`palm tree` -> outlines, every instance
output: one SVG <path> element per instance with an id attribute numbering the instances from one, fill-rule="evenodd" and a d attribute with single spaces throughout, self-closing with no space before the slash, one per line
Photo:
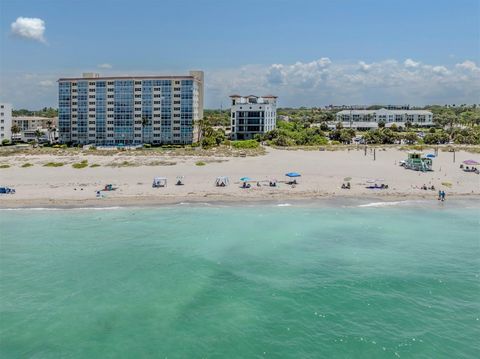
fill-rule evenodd
<path id="1" fill-rule="evenodd" d="M 43 134 L 38 128 L 35 132 L 35 135 L 34 133 L 36 140 L 37 144 L 39 143 L 39 139 L 43 136 Z"/>
<path id="2" fill-rule="evenodd" d="M 48 140 L 51 145 L 52 141 L 53 143 L 52 138 L 51 134 L 53 121 L 50 118 L 48 121 L 47 119 L 46 125 L 47 123 L 48 136 Z"/>
<path id="3" fill-rule="evenodd" d="M 457 116 L 455 114 L 452 110 L 448 110 L 446 111 L 441 112 L 443 113 L 435 114 L 434 117 L 434 122 L 442 128 L 445 129 L 447 126 L 447 132 L 449 132 L 449 136 L 451 140 L 454 125 L 458 122 Z"/>
<path id="4" fill-rule="evenodd" d="M 12 137 L 12 142 L 14 142 L 13 139 L 13 137 L 17 137 L 16 136 L 12 136 L 20 133 L 21 133 L 21 129 L 20 128 L 17 124 L 13 124 L 11 128 Z"/>
<path id="5" fill-rule="evenodd" d="M 142 117 L 142 139 L 143 143 L 144 143 L 148 142 L 145 140 L 145 127 L 150 125 L 150 119 L 149 121 L 148 117 Z"/>
<path id="6" fill-rule="evenodd" d="M 206 131 L 207 131 L 208 125 L 208 119 L 205 117 L 197 121 L 198 123 L 198 142 L 200 142 L 204 136 Z"/>

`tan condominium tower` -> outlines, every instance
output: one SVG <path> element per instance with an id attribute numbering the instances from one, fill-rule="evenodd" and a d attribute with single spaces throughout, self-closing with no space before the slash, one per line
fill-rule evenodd
<path id="1" fill-rule="evenodd" d="M 190 144 L 198 140 L 198 121 L 203 118 L 204 78 L 203 71 L 190 71 L 189 75 L 181 76 L 140 76 L 102 77 L 95 73 L 85 73 L 79 78 L 62 78 L 58 79 L 59 99 L 59 116 L 58 121 L 60 142 L 72 144 L 91 144 L 103 146 L 128 146 L 145 144 Z"/>

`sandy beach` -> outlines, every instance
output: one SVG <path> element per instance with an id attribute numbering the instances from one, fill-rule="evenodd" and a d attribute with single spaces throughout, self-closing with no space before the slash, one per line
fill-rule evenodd
<path id="1" fill-rule="evenodd" d="M 376 198 L 384 200 L 405 199 L 436 199 L 438 189 L 445 190 L 448 198 L 457 197 L 474 197 L 480 195 L 480 176 L 474 173 L 467 173 L 458 168 L 465 159 L 480 160 L 478 155 L 465 152 L 456 152 L 454 163 L 452 153 L 440 151 L 433 163 L 433 172 L 424 173 L 403 169 L 398 162 L 406 158 L 407 152 L 392 148 L 382 150 L 377 148 L 375 161 L 370 149 L 365 156 L 364 149 L 352 150 L 325 151 L 281 150 L 268 148 L 265 155 L 250 157 L 213 157 L 203 158 L 196 156 L 135 156 L 127 152 L 110 156 L 103 156 L 83 154 L 65 156 L 51 155 L 15 155 L 3 157 L 0 162 L 11 166 L 0 170 L 0 185 L 15 188 L 17 194 L 0 196 L 0 208 L 60 206 L 71 207 L 162 204 L 183 202 L 296 200 L 335 197 Z M 295 187 L 287 184 L 284 174 L 291 171 L 299 172 L 302 176 Z M 385 190 L 367 189 L 367 180 L 380 179 L 390 187 Z M 163 188 L 152 188 L 152 181 L 155 176 L 168 177 L 168 186 Z M 214 183 L 216 176 L 228 176 L 231 184 L 226 187 L 215 187 Z M 115 191 L 103 192 L 103 198 L 96 198 L 96 191 L 102 189 L 108 182 L 119 188 Z M 241 188 L 240 177 L 248 176 L 254 180 L 250 189 Z M 87 160 L 89 165 L 100 165 L 95 167 L 73 168 L 72 164 Z M 351 177 L 351 190 L 340 189 L 346 177 Z M 64 162 L 62 167 L 43 167 L 48 162 Z M 175 186 L 176 176 L 184 176 L 184 186 Z M 269 187 L 268 181 L 275 178 L 279 182 L 276 188 Z M 435 191 L 419 189 L 422 185 L 435 186 Z M 203 166 L 196 165 L 198 161 L 206 162 Z M 34 166 L 20 167 L 27 162 Z"/>

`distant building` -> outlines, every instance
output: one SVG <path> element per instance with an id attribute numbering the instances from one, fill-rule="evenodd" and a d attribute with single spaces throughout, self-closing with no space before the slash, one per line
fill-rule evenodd
<path id="1" fill-rule="evenodd" d="M 11 134 L 12 120 L 12 104 L 0 103 L 0 142 L 6 139 L 11 140 L 12 132 Z"/>
<path id="2" fill-rule="evenodd" d="M 186 76 L 142 76 L 120 77 L 102 77 L 94 73 L 86 73 L 80 78 L 59 78 L 59 121 L 60 141 L 64 143 L 104 145 L 108 146 L 121 145 L 139 145 L 144 143 L 159 144 L 190 144 L 198 140 L 198 120 L 203 118 L 204 81 L 202 71 L 192 71 Z"/>
<path id="3" fill-rule="evenodd" d="M 17 116 L 12 118 L 12 125 L 17 125 L 21 131 L 31 130 L 44 129 L 52 128 L 51 129 L 58 127 L 58 117 L 53 118 L 34 116 Z"/>
<path id="4" fill-rule="evenodd" d="M 387 128 L 392 126 L 394 124 L 398 127 L 404 127 L 408 122 L 415 126 L 433 126 L 433 116 L 432 112 L 424 110 L 388 110 L 383 108 L 378 110 L 345 110 L 341 111 L 336 114 L 336 123 L 340 122 L 345 127 L 351 127 L 355 129 L 364 130 L 379 128 L 379 123 L 384 123 Z M 329 127 L 335 127 L 335 123 L 331 123 Z"/>
<path id="5" fill-rule="evenodd" d="M 353 109 L 361 110 L 359 109 L 365 109 L 369 106 L 363 105 L 328 105 L 324 107 L 326 108 L 324 109 L 331 110 L 344 110 L 349 109 L 347 110 Z"/>
<path id="6" fill-rule="evenodd" d="M 409 110 L 411 109 L 410 105 L 387 105 L 383 107 L 387 109 L 388 110 Z"/>
<path id="7" fill-rule="evenodd" d="M 256 134 L 263 134 L 276 128 L 276 106 L 277 96 L 268 95 L 259 97 L 252 95 L 248 96 L 232 95 L 231 97 L 231 135 L 233 140 L 242 140 L 253 139 Z"/>
<path id="8" fill-rule="evenodd" d="M 369 108 L 384 108 L 390 110 L 407 110 L 411 109 L 410 105 L 357 105 L 327 105 L 324 109 L 331 110 L 365 110 Z"/>
<path id="9" fill-rule="evenodd" d="M 58 117 L 53 118 L 34 116 L 17 116 L 12 118 L 12 126 L 15 125 L 20 129 L 19 133 L 12 134 L 12 140 L 27 142 L 35 141 L 46 142 L 56 142 L 58 139 Z M 43 134 L 39 138 L 36 132 L 39 131 Z"/>

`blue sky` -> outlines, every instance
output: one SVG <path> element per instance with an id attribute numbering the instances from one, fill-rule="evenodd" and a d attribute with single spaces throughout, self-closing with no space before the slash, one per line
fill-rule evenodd
<path id="1" fill-rule="evenodd" d="M 73 1 L 61 0 L 1 0 L 0 8 L 0 100 L 11 102 L 17 107 L 31 108 L 56 105 L 56 78 L 63 76 L 75 76 L 85 71 L 95 71 L 105 74 L 151 74 L 184 73 L 191 69 L 203 69 L 206 73 L 206 107 L 217 107 L 227 104 L 227 95 L 234 92 L 261 94 L 266 91 L 280 95 L 280 104 L 286 106 L 317 106 L 334 103 L 409 103 L 414 104 L 479 102 L 480 70 L 480 0 L 434 1 L 339 0 L 335 1 L 283 0 L 244 1 L 210 0 L 187 1 L 119 0 Z M 38 19 L 42 23 L 16 20 L 19 18 Z"/>

